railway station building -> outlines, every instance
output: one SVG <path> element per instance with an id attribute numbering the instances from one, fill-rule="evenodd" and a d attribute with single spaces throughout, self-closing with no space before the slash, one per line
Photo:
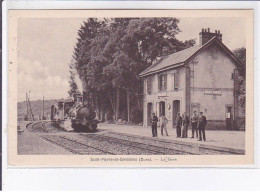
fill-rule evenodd
<path id="1" fill-rule="evenodd" d="M 238 82 L 239 69 L 243 66 L 242 62 L 222 43 L 222 35 L 220 31 L 210 32 L 210 29 L 204 29 L 199 33 L 200 37 L 200 44 L 164 57 L 163 57 L 142 72 L 139 76 L 143 79 L 144 89 L 144 97 L 143 110 L 144 126 L 151 126 L 150 118 L 153 111 L 157 116 L 164 115 L 168 118 L 168 128 L 175 127 L 175 121 L 178 112 L 182 113 L 186 112 L 189 117 L 193 111 L 202 112 L 207 117 L 208 123 L 208 128 L 213 129 L 235 129 L 238 116 L 238 92 L 239 87 Z"/>

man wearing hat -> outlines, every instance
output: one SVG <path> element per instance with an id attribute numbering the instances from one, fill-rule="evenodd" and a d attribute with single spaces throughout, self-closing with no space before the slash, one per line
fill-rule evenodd
<path id="1" fill-rule="evenodd" d="M 200 115 L 198 119 L 198 124 L 199 136 L 199 140 L 197 141 L 202 141 L 202 134 L 203 136 L 203 140 L 206 141 L 205 131 L 206 123 L 207 125 L 207 120 L 205 116 L 204 117 L 203 112 L 200 112 Z"/>
<path id="2" fill-rule="evenodd" d="M 188 128 L 190 119 L 189 118 L 186 114 L 186 112 L 184 112 L 182 118 L 182 127 L 183 125 L 182 132 L 182 138 L 187 138 L 188 134 L 187 136 L 188 132 Z"/>
<path id="3" fill-rule="evenodd" d="M 158 117 L 154 114 L 156 113 L 152 113 L 151 123 L 152 129 L 152 135 L 153 137 L 157 137 L 157 127 Z"/>
<path id="4" fill-rule="evenodd" d="M 176 126 L 177 139 L 178 138 L 182 137 L 181 136 L 181 132 L 182 120 L 182 116 L 181 118 L 180 113 L 177 113 L 177 117 L 175 122 Z"/>
<path id="5" fill-rule="evenodd" d="M 194 138 L 194 134 L 196 131 L 196 136 L 198 139 L 198 133 L 197 129 L 198 123 L 198 119 L 197 112 L 195 111 L 193 111 L 193 116 L 191 118 L 192 134 L 192 137 L 190 138 Z"/>

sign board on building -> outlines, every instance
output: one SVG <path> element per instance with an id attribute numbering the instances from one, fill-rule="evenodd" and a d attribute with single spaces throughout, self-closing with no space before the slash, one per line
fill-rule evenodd
<path id="1" fill-rule="evenodd" d="M 222 91 L 218 90 L 206 90 L 205 92 L 204 90 L 204 95 L 222 95 Z"/>

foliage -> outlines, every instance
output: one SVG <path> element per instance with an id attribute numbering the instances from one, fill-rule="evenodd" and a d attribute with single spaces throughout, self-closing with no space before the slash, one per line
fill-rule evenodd
<path id="1" fill-rule="evenodd" d="M 138 108 L 133 108 L 131 112 L 131 113 L 130 117 L 132 122 L 135 123 L 141 123 L 143 120 L 143 115 L 142 111 Z"/>
<path id="2" fill-rule="evenodd" d="M 110 111 L 108 111 L 106 115 L 106 120 L 108 121 L 112 121 L 113 119 L 113 113 Z"/>
<path id="3" fill-rule="evenodd" d="M 178 25 L 179 20 L 176 18 L 104 18 L 100 19 L 94 18 L 90 18 L 83 23 L 78 32 L 78 40 L 75 46 L 73 57 L 75 61 L 75 67 L 83 84 L 83 90 L 85 91 L 89 105 L 95 107 L 97 112 L 103 113 L 110 111 L 114 113 L 117 120 L 120 116 L 119 113 L 127 112 L 126 100 L 122 100 L 122 96 L 129 99 L 131 106 L 137 106 L 141 111 L 143 98 L 142 93 L 143 90 L 142 81 L 138 76 L 141 72 L 162 56 L 175 52 L 194 45 L 195 40 L 189 40 L 184 42 L 177 40 L 175 36 L 180 32 Z M 127 90 L 129 95 L 124 95 Z"/>
<path id="4" fill-rule="evenodd" d="M 240 75 L 238 79 L 239 83 L 239 89 L 238 93 L 239 97 L 239 103 L 241 110 L 242 108 L 243 113 L 245 113 L 245 109 L 246 95 L 246 78 L 245 74 L 246 70 L 246 49 L 244 47 L 234 50 L 233 52 L 244 65 L 240 70 Z"/>
<path id="5" fill-rule="evenodd" d="M 243 64 L 246 64 L 246 48 L 242 47 L 243 48 L 239 48 L 233 51 L 233 52 Z"/>
<path id="6" fill-rule="evenodd" d="M 30 101 L 31 106 L 33 114 L 35 118 L 36 119 L 37 119 L 42 116 L 43 111 L 42 108 L 43 104 L 42 100 L 39 100 L 35 101 Z M 27 110 L 26 101 L 22 101 L 24 102 L 18 102 L 17 105 L 17 114 L 18 120 L 23 120 L 26 118 L 29 119 L 30 119 L 30 116 L 27 118 Z M 52 100 L 45 100 L 44 103 L 44 113 L 46 117 L 47 115 L 49 119 L 50 118 L 51 110 L 51 106 L 55 104 L 60 101 L 64 101 L 64 99 L 56 99 Z"/>
<path id="7" fill-rule="evenodd" d="M 246 61 L 246 48 L 242 47 L 243 48 L 239 48 L 233 51 L 233 52 L 236 56 L 243 64 L 244 66 L 241 67 L 241 76 L 245 77 Z"/>
<path id="8" fill-rule="evenodd" d="M 73 60 L 72 60 L 70 64 L 69 65 L 70 71 L 70 75 L 69 80 L 70 90 L 68 92 L 69 96 L 72 97 L 73 97 L 73 95 L 79 92 L 78 87 L 75 81 L 75 74 L 76 76 L 75 68 L 75 64 Z"/>

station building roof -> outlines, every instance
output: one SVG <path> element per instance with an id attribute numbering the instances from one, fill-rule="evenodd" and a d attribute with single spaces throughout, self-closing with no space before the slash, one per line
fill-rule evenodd
<path id="1" fill-rule="evenodd" d="M 230 56 L 232 60 L 234 60 L 238 67 L 242 67 L 243 65 L 241 61 L 216 37 L 213 37 L 213 38 L 203 45 L 199 46 L 200 45 L 193 46 L 189 48 L 183 50 L 163 57 L 150 66 L 138 75 L 140 76 L 138 77 L 143 77 L 160 72 L 175 68 L 183 65 L 198 54 L 200 53 L 214 43 L 218 44 L 224 51 L 228 55 Z"/>

